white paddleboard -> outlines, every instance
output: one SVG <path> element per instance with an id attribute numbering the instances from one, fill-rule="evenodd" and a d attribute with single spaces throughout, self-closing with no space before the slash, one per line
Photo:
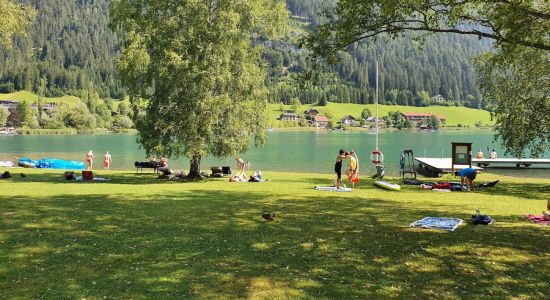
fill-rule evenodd
<path id="1" fill-rule="evenodd" d="M 350 188 L 346 188 L 342 187 L 338 189 L 336 187 L 330 186 L 317 186 L 313 189 L 321 191 L 326 191 L 343 192 L 350 192 L 353 190 Z"/>

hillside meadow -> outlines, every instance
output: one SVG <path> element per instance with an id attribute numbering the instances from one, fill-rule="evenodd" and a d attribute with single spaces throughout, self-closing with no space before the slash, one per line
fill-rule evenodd
<path id="1" fill-rule="evenodd" d="M 397 105 L 379 105 L 379 115 L 382 117 L 387 115 L 389 111 L 412 112 L 419 112 L 432 113 L 445 117 L 447 121 L 445 125 L 449 126 L 466 125 L 472 127 L 479 121 L 484 125 L 490 125 L 494 124 L 488 111 L 463 107 L 430 106 L 428 107 L 403 106 Z M 340 119 L 346 115 L 351 115 L 359 120 L 363 109 L 368 108 L 374 116 L 377 105 L 371 104 L 367 104 L 335 103 L 329 102 L 327 106 L 307 105 L 302 105 L 300 115 L 308 108 L 315 108 L 322 114 L 329 114 L 331 120 L 336 124 Z M 279 104 L 268 104 L 268 113 L 271 127 L 279 127 L 283 126 L 281 122 L 277 120 L 281 113 Z M 285 110 L 290 110 L 292 106 L 286 105 Z"/>
<path id="2" fill-rule="evenodd" d="M 371 181 L 363 178 L 356 189 L 348 193 L 314 191 L 312 186 L 332 184 L 333 176 L 325 174 L 285 173 L 263 173 L 271 182 L 255 183 L 229 183 L 226 178 L 196 182 L 170 182 L 156 179 L 154 174 L 126 172 L 96 172 L 96 176 L 109 177 L 111 181 L 99 183 L 65 182 L 60 171 L 11 169 L 14 178 L 0 181 L 0 298 L 5 299 L 269 299 L 383 299 L 387 298 L 446 299 L 481 298 L 508 299 L 544 299 L 548 294 L 550 228 L 530 223 L 522 215 L 542 212 L 550 195 L 549 180 L 499 176 L 500 182 L 496 187 L 472 192 L 439 193 L 405 185 L 399 193 L 374 188 Z M 457 217 L 466 220 L 478 209 L 496 219 L 494 225 L 476 226 L 466 223 L 453 232 L 410 228 L 409 223 L 427 216 Z M 269 223 L 260 216 L 267 212 L 276 213 L 276 219 Z M 495 180 L 494 175 L 480 174 L 477 182 Z"/>
<path id="3" fill-rule="evenodd" d="M 432 113 L 443 116 L 447 119 L 446 126 L 456 126 L 459 124 L 472 127 L 479 122 L 485 126 L 494 124 L 488 111 L 463 107 L 454 107 L 436 106 L 422 107 L 391 105 L 379 105 L 379 116 L 386 116 L 390 111 L 411 112 L 421 112 Z M 320 111 L 321 114 L 327 114 L 335 125 L 344 115 L 351 115 L 359 119 L 364 108 L 369 108 L 373 115 L 377 106 L 373 104 L 364 105 L 360 104 L 340 103 L 333 103 L 329 102 L 327 106 L 308 105 L 306 104 L 301 106 L 301 113 L 308 108 L 314 108 Z M 20 91 L 9 94 L 0 94 L 0 100 L 11 100 L 26 101 L 33 104 L 39 98 L 36 94 L 26 91 Z M 270 127 L 285 127 L 284 123 L 277 120 L 281 113 L 279 104 L 273 104 L 269 103 L 267 106 Z M 45 97 L 43 102 L 64 103 L 71 105 L 75 105 L 73 104 L 81 98 L 74 96 L 62 96 L 64 97 L 49 98 Z M 112 101 L 115 111 L 118 106 L 119 101 Z M 284 110 L 291 110 L 291 105 L 285 105 Z"/>

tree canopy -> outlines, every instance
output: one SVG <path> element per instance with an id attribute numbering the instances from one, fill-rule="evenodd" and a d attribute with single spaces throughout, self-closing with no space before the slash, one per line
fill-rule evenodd
<path id="1" fill-rule="evenodd" d="M 261 58 L 261 47 L 252 43 L 253 39 L 273 37 L 282 32 L 287 18 L 287 11 L 283 0 L 254 0 L 246 1 L 224 0 L 196 0 L 188 1 L 166 0 L 149 0 L 139 1 L 117 0 L 112 3 L 112 28 L 120 32 L 124 39 L 124 48 L 118 64 L 122 80 L 127 88 L 135 111 L 134 116 L 139 134 L 139 141 L 148 153 L 173 157 L 185 156 L 191 158 L 190 177 L 199 177 L 201 156 L 209 155 L 224 157 L 241 153 L 247 150 L 252 141 L 257 145 L 263 144 L 267 125 L 265 71 Z"/>
<path id="2" fill-rule="evenodd" d="M 453 33 L 467 35 L 473 35 L 494 40 L 498 44 L 517 45 L 546 50 L 550 50 L 550 6 L 546 0 L 428 0 L 382 0 L 366 1 L 342 0 L 337 2 L 336 6 L 325 11 L 326 22 L 317 27 L 316 32 L 309 41 L 309 46 L 317 53 L 330 58 L 339 50 L 357 41 L 382 35 L 388 35 L 393 37 L 402 36 L 407 32 L 414 31 L 420 34 L 431 33 Z"/>
<path id="3" fill-rule="evenodd" d="M 525 156 L 524 149 L 530 150 L 532 156 L 539 156 L 550 148 L 550 64 L 548 51 L 529 48 L 518 48 L 511 52 L 489 53 L 482 56 L 478 59 L 478 70 L 484 96 L 494 104 L 493 112 L 496 119 L 497 136 L 502 142 L 504 147 L 512 154 L 518 157 Z"/>
<path id="4" fill-rule="evenodd" d="M 451 33 L 476 36 L 494 41 L 493 53 L 482 56 L 477 67 L 479 75 L 479 81 L 485 100 L 492 100 L 497 127 L 497 137 L 501 139 L 507 151 L 517 156 L 523 156 L 526 149 L 530 149 L 533 156 L 539 155 L 549 148 L 550 122 L 548 122 L 548 109 L 550 101 L 550 71 L 548 67 L 550 44 L 550 6 L 546 0 L 406 0 L 380 0 L 368 1 L 340 0 L 333 6 L 328 8 L 323 15 L 325 19 L 307 39 L 306 44 L 314 53 L 314 58 L 335 62 L 339 51 L 361 40 L 388 36 L 394 38 L 413 32 L 415 39 L 424 40 L 427 34 L 442 33 Z"/>
<path id="5" fill-rule="evenodd" d="M 33 8 L 25 5 L 19 4 L 11 0 L 0 0 L 0 10 L 1 14 L 0 23 L 0 42 L 7 46 L 11 46 L 13 35 L 17 33 L 24 34 L 26 26 L 34 20 L 36 13 Z"/>

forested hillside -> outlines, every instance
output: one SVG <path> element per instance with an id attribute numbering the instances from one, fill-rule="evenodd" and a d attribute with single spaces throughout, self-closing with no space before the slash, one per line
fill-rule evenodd
<path id="1" fill-rule="evenodd" d="M 446 105 L 458 103 L 473 107 L 484 107 L 475 84 L 471 58 L 489 47 L 474 38 L 449 35 L 435 37 L 423 45 L 421 50 L 418 43 L 409 38 L 397 40 L 380 40 L 376 43 L 361 43 L 350 48 L 349 52 L 341 55 L 339 65 L 330 68 L 320 76 L 318 84 L 305 88 L 298 84 L 297 75 L 307 68 L 306 52 L 298 46 L 300 37 L 319 21 L 316 16 L 326 1 L 322 0 L 286 0 L 292 16 L 289 20 L 290 30 L 284 42 L 267 42 L 265 55 L 270 67 L 267 83 L 270 90 L 269 101 L 275 103 L 281 102 L 290 103 L 292 98 L 298 98 L 303 103 L 323 103 L 327 101 L 349 103 L 373 103 L 375 61 L 380 61 L 381 103 L 422 106 L 429 105 L 430 97 L 439 94 L 450 101 Z M 57 96 L 68 94 L 80 96 L 83 90 L 95 89 L 102 98 L 123 98 L 124 94 L 120 84 L 117 80 L 113 61 L 118 52 L 119 39 L 107 28 L 109 0 L 81 0 L 75 1 L 53 0 L 22 0 L 23 3 L 31 3 L 38 12 L 37 20 L 29 30 L 28 37 L 16 37 L 12 49 L 0 48 L 0 92 L 11 92 L 19 90 L 38 91 L 41 77 L 46 81 L 45 96 Z"/>
<path id="2" fill-rule="evenodd" d="M 13 49 L 0 48 L 0 91 L 5 93 L 20 90 L 38 91 L 40 79 L 45 77 L 46 83 L 46 96 L 60 96 L 64 94 L 80 95 L 81 90 L 88 89 L 91 84 L 102 98 L 120 98 L 124 96 L 120 83 L 116 80 L 115 67 L 113 60 L 118 51 L 119 40 L 107 27 L 109 18 L 108 11 L 110 0 L 78 0 L 74 1 L 60 0 L 22 0 L 21 3 L 30 4 L 35 7 L 37 13 L 36 22 L 29 28 L 27 37 L 16 37 L 14 42 Z"/>

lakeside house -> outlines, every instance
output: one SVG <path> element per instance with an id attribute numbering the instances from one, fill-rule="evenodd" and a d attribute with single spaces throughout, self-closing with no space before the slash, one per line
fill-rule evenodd
<path id="1" fill-rule="evenodd" d="M 46 103 L 42 105 L 42 109 L 45 111 L 52 110 L 50 109 L 55 109 L 57 106 L 57 104 L 52 102 L 48 103 Z M 36 103 L 34 103 L 30 106 L 34 109 L 38 109 L 36 108 L 38 107 Z"/>
<path id="2" fill-rule="evenodd" d="M 314 124 L 316 128 L 320 129 L 324 129 L 328 128 L 329 120 L 326 116 L 319 115 L 315 115 L 317 116 L 314 116 Z"/>
<path id="3" fill-rule="evenodd" d="M 13 127 L 6 127 L 4 128 L 0 128 L 0 135 L 16 135 L 17 133 L 16 129 Z"/>
<path id="4" fill-rule="evenodd" d="M 17 107 L 18 101 L 8 100 L 0 100 L 0 107 L 8 109 Z"/>
<path id="5" fill-rule="evenodd" d="M 308 108 L 305 112 L 304 110 L 304 115 L 307 119 L 309 117 L 311 118 L 317 115 L 319 115 L 319 111 L 313 108 Z"/>
<path id="6" fill-rule="evenodd" d="M 350 115 L 346 115 L 340 119 L 340 124 L 342 125 L 346 125 L 353 126 L 357 124 L 357 119 Z"/>
<path id="7" fill-rule="evenodd" d="M 7 109 L 16 108 L 19 101 L 15 100 L 0 100 L 0 107 L 6 108 Z M 52 102 L 50 102 L 42 105 L 42 109 L 46 111 L 57 108 L 57 104 Z M 30 108 L 37 109 L 38 105 L 36 103 L 32 103 Z"/>
<path id="8" fill-rule="evenodd" d="M 436 103 L 440 104 L 446 101 L 446 100 L 442 95 L 438 94 L 438 95 L 432 97 L 431 99 L 432 103 Z"/>
<path id="9" fill-rule="evenodd" d="M 365 120 L 367 124 L 370 124 L 375 125 L 377 121 L 377 119 L 375 116 L 370 116 L 372 117 L 367 117 Z M 378 121 L 379 121 L 379 124 L 385 124 L 385 122 L 381 117 Z"/>
<path id="10" fill-rule="evenodd" d="M 423 124 L 426 124 L 435 116 L 440 120 L 443 125 L 446 121 L 445 117 L 441 116 L 437 116 L 435 114 L 431 113 L 400 113 L 410 122 L 416 122 L 419 126 Z"/>
<path id="11" fill-rule="evenodd" d="M 293 113 L 285 113 L 287 112 L 280 114 L 279 120 L 286 122 L 289 121 L 297 121 L 298 117 L 297 114 Z"/>

